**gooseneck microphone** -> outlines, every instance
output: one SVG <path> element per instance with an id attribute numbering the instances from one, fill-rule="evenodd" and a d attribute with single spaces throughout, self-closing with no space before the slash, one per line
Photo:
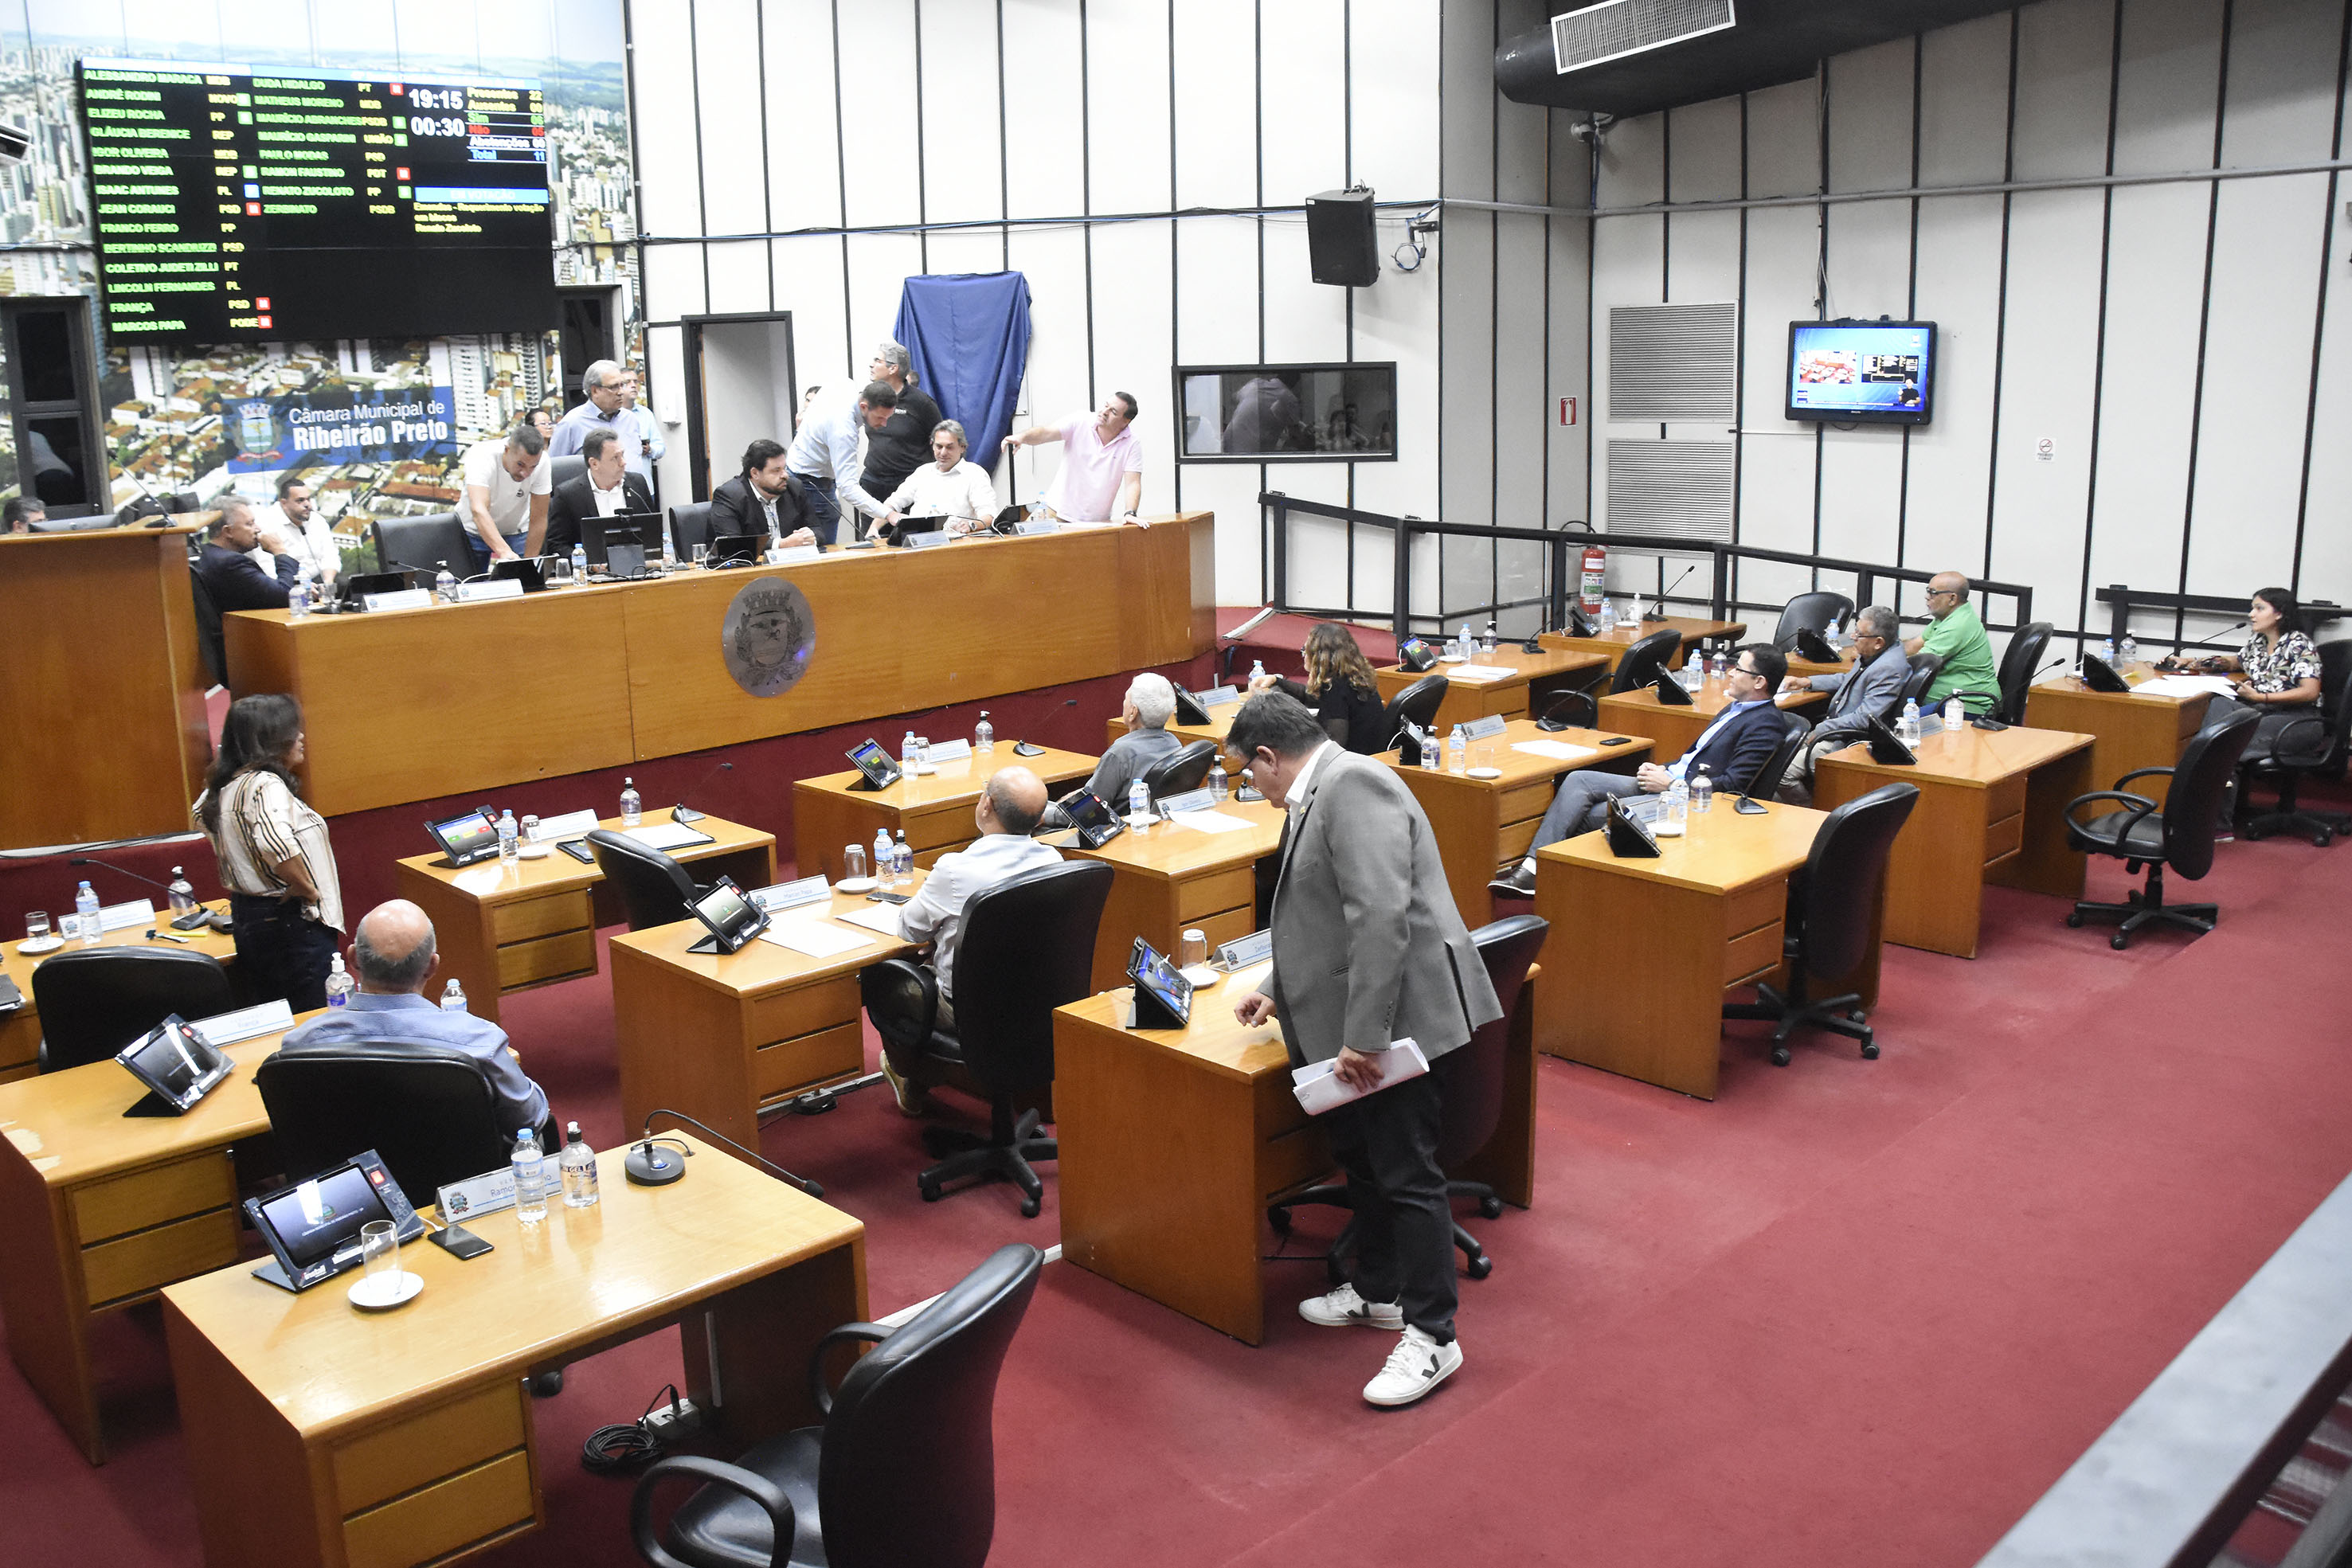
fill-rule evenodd
<path id="1" fill-rule="evenodd" d="M 681 1140 L 658 1137 L 650 1132 L 656 1117 L 667 1117 L 693 1126 L 707 1136 L 728 1146 L 814 1198 L 824 1197 L 824 1187 L 813 1179 L 800 1177 L 689 1115 L 664 1108 L 648 1113 L 644 1123 L 644 1136 L 631 1141 L 634 1145 L 625 1160 L 625 1174 L 631 1184 L 645 1186 L 669 1185 L 684 1176 L 683 1157 L 693 1153 Z M 668 1145 L 679 1151 L 676 1157 L 656 1145 Z"/>
<path id="2" fill-rule="evenodd" d="M 1658 622 L 1666 619 L 1664 606 L 1667 597 L 1682 584 L 1696 569 L 1695 561 L 1666 589 L 1660 592 L 1654 603 L 1653 609 L 1642 617 L 1645 622 Z"/>
<path id="3" fill-rule="evenodd" d="M 2224 642 L 2239 632 L 2248 629 L 2251 625 L 2251 620 L 2243 620 L 2208 641 L 2216 642 Z M 2186 646 L 2185 643 L 2177 645 L 2173 653 L 2165 662 L 2178 668 L 2189 667 L 2183 663 L 2182 656 Z"/>
<path id="4" fill-rule="evenodd" d="M 685 825 L 701 820 L 707 813 L 690 808 L 686 802 L 708 785 L 721 772 L 733 770 L 732 761 L 721 761 L 683 795 L 671 811 L 672 821 Z"/>
<path id="5" fill-rule="evenodd" d="M 167 907 L 171 890 L 168 885 L 143 874 L 94 857 L 80 856 L 70 858 L 68 863 L 75 866 L 100 866 L 165 892 Z M 211 915 L 200 904 L 198 908 L 175 915 L 171 924 L 175 930 L 189 930 L 209 924 Z"/>

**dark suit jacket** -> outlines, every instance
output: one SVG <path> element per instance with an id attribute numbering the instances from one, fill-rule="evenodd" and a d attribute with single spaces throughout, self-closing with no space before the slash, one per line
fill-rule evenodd
<path id="1" fill-rule="evenodd" d="M 1769 701 L 1747 708 L 1687 755 L 1686 778 L 1694 776 L 1698 766 L 1705 765 L 1719 788 L 1744 789 L 1788 734 L 1787 716 Z"/>
<path id="2" fill-rule="evenodd" d="M 769 531 L 764 506 L 740 474 L 715 487 L 710 499 L 710 537 L 714 539 L 726 535 L 763 535 Z M 787 474 L 787 492 L 777 499 L 777 538 L 786 538 L 808 523 L 807 504 L 800 477 Z"/>
<path id="3" fill-rule="evenodd" d="M 551 490 L 548 510 L 548 524 L 541 552 L 567 555 L 582 538 L 581 523 L 597 515 L 593 486 L 585 472 Z M 655 510 L 653 497 L 645 481 L 632 473 L 624 476 L 625 510 L 644 512 Z"/>
<path id="4" fill-rule="evenodd" d="M 220 612 L 289 607 L 289 591 L 298 579 L 299 564 L 294 558 L 281 554 L 275 556 L 275 579 L 265 573 L 247 555 L 208 540 L 193 570 L 202 580 Z"/>

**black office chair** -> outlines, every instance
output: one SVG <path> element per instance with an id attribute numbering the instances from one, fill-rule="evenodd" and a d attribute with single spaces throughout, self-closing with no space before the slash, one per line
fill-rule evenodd
<path id="1" fill-rule="evenodd" d="M 2352 831 L 2352 815 L 2302 807 L 2298 796 L 2300 780 L 2306 776 L 2341 779 L 2352 750 L 2352 640 L 2340 640 L 2320 644 L 2322 697 L 2318 711 L 2292 719 L 2265 741 L 2251 742 L 2240 763 L 2248 784 L 2268 782 L 2278 789 L 2275 810 L 2253 818 L 2241 831 L 2243 836 L 2257 841 L 2284 831 L 2308 837 L 2315 847 L 2327 847 L 2336 835 Z"/>
<path id="2" fill-rule="evenodd" d="M 61 951 L 33 970 L 30 987 L 44 1035 L 37 1052 L 39 1071 L 51 1072 L 107 1060 L 173 1013 L 191 1022 L 232 1010 L 236 1001 L 226 969 L 211 956 L 172 948 L 107 946 Z"/>
<path id="3" fill-rule="evenodd" d="M 1675 630 L 1667 629 L 1645 635 L 1630 644 L 1621 658 L 1608 689 L 1612 695 L 1653 685 L 1681 646 L 1682 634 Z"/>
<path id="4" fill-rule="evenodd" d="M 730 1463 L 690 1455 L 662 1458 L 640 1476 L 632 1501 L 631 1526 L 636 1550 L 655 1568 L 980 1568 L 990 1553 L 994 1521 L 992 1401 L 1003 1362 L 1032 1298 L 1044 1258 L 1033 1246 L 1009 1243 L 895 1331 L 859 1322 L 839 1326 L 818 1341 L 810 1376 L 824 1423 L 768 1439 Z M 826 1391 L 823 1364 L 835 1344 L 868 1341 L 876 1347 L 855 1362 L 835 1394 Z M 704 1482 L 656 1530 L 655 1490 L 671 1478 Z"/>
<path id="5" fill-rule="evenodd" d="M 189 580 L 201 653 L 213 685 L 226 686 L 228 683 L 226 657 L 225 634 L 221 612 L 202 577 L 191 570 Z"/>
<path id="6" fill-rule="evenodd" d="M 1454 1169 L 1478 1155 L 1492 1139 L 1501 1118 L 1511 1019 L 1530 967 L 1547 936 L 1549 922 L 1528 914 L 1495 921 L 1471 933 L 1502 1006 L 1502 1016 L 1477 1030 L 1468 1042 L 1440 1060 L 1434 1070 L 1444 1076 L 1437 1160 L 1440 1169 Z M 1289 1233 L 1295 1206 L 1310 1205 L 1351 1208 L 1347 1185 L 1342 1182 L 1316 1185 L 1269 1207 L 1267 1218 L 1278 1233 Z M 1493 1264 L 1474 1235 L 1456 1221 L 1453 1239 L 1464 1256 L 1464 1270 L 1476 1280 L 1489 1276 Z M 1355 1245 L 1356 1221 L 1352 1215 L 1326 1255 L 1327 1275 L 1335 1286 L 1349 1279 L 1346 1260 Z M 1475 1198 L 1483 1218 L 1498 1218 L 1503 1205 L 1489 1184 L 1448 1180 L 1448 1197 Z"/>
<path id="7" fill-rule="evenodd" d="M 1832 625 L 1855 614 L 1855 606 L 1849 597 L 1838 593 L 1816 591 L 1796 595 L 1785 604 L 1775 630 L 1772 641 L 1774 646 L 1787 652 L 1793 649 L 1800 631 L 1808 631 L 1825 637 Z"/>
<path id="8" fill-rule="evenodd" d="M 1724 1018 L 1776 1020 L 1770 1059 L 1777 1067 L 1790 1063 L 1789 1037 L 1801 1026 L 1811 1025 L 1857 1039 L 1864 1060 L 1881 1054 L 1857 991 L 1816 998 L 1808 994 L 1814 976 L 1844 977 L 1867 956 L 1894 841 L 1918 801 L 1918 787 L 1897 781 L 1883 786 L 1833 810 L 1820 826 L 1802 873 L 1790 884 L 1785 915 L 1783 952 L 1790 976 L 1787 994 L 1759 983 L 1757 1002 L 1725 1004 Z"/>
<path id="9" fill-rule="evenodd" d="M 573 454 L 550 459 L 551 486 L 560 486 L 583 475 L 586 470 L 586 459 L 583 455 Z"/>
<path id="10" fill-rule="evenodd" d="M 669 509 L 670 526 L 673 547 L 679 559 L 691 561 L 694 546 L 709 544 L 711 538 L 710 503 L 705 501 L 673 507 Z"/>
<path id="11" fill-rule="evenodd" d="M 1890 723 L 1906 701 L 1916 701 L 1925 706 L 1927 691 L 1940 673 L 1945 661 L 1942 655 L 1924 651 L 1908 656 L 1907 662 L 1912 673 L 1889 704 L 1887 716 Z"/>
<path id="12" fill-rule="evenodd" d="M 2011 638 L 1999 667 L 1997 679 L 2000 700 L 1994 716 L 2011 725 L 2022 725 L 2029 690 L 2033 677 L 2039 671 L 2054 629 L 2050 622 L 2033 622 L 2019 629 Z"/>
<path id="13" fill-rule="evenodd" d="M 414 1207 L 435 1204 L 439 1186 L 503 1167 L 512 1155 L 513 1136 L 501 1123 L 495 1093 L 480 1065 L 461 1051 L 420 1040 L 349 1045 L 330 1050 L 274 1052 L 257 1068 L 255 1078 L 288 1180 L 303 1181 L 373 1148 Z M 543 1151 L 554 1152 L 552 1116 L 539 1131 Z"/>
<path id="14" fill-rule="evenodd" d="M 2124 950 L 2133 932 L 2150 923 L 2168 922 L 2203 935 L 2219 921 L 2214 904 L 2167 904 L 2164 901 L 2164 872 L 2168 868 L 2191 880 L 2200 880 L 2211 868 L 2221 795 L 2258 724 L 2258 714 L 2248 709 L 2190 738 L 2177 767 L 2139 768 L 2118 778 L 2116 789 L 2080 795 L 2065 807 L 2070 848 L 2125 860 L 2127 874 L 2147 868 L 2145 890 L 2130 892 L 2125 904 L 2078 901 L 2065 924 L 2079 928 L 2092 916 L 2121 921 L 2110 946 Z M 2123 788 L 2137 778 L 2161 775 L 2171 779 L 2164 806 Z M 2126 809 L 2086 819 L 2075 815 L 2080 806 L 2111 800 Z"/>
<path id="15" fill-rule="evenodd" d="M 1404 743 L 1403 724 L 1408 720 L 1424 731 L 1431 730 L 1451 684 L 1447 676 L 1433 673 L 1413 682 L 1396 694 L 1385 706 L 1381 721 L 1387 742 L 1400 746 Z"/>
<path id="16" fill-rule="evenodd" d="M 976 895 L 966 904 L 955 965 L 954 1033 L 939 1029 L 937 977 L 929 967 L 896 959 L 866 967 L 859 978 L 865 1009 L 895 1062 L 924 1061 L 945 1068 L 948 1081 L 990 1103 L 992 1125 L 985 1136 L 951 1128 L 926 1127 L 925 1145 L 940 1161 L 916 1178 L 924 1201 L 937 1201 L 946 1183 L 968 1176 L 1001 1176 L 1022 1187 L 1024 1217 L 1038 1214 L 1044 1188 L 1030 1162 L 1058 1157 L 1055 1139 L 1038 1134 L 1038 1113 L 1016 1107 L 1048 1088 L 1054 1080 L 1053 1009 L 1089 994 L 1097 925 L 1114 875 L 1108 862 L 1074 861 L 1027 873 Z"/>
<path id="17" fill-rule="evenodd" d="M 1538 728 L 1548 731 L 1557 731 L 1573 727 L 1598 728 L 1597 702 L 1589 691 L 1569 691 L 1556 694 L 1547 702 L 1543 712 L 1536 720 Z"/>
<path id="18" fill-rule="evenodd" d="M 429 580 L 445 567 L 460 580 L 473 573 L 472 536 L 456 511 L 421 517 L 377 519 L 373 526 L 381 569 L 387 571 L 404 568 L 423 571 Z"/>
<path id="19" fill-rule="evenodd" d="M 1154 800 L 1165 795 L 1180 794 L 1200 787 L 1211 768 L 1217 764 L 1218 744 L 1204 739 L 1189 743 L 1148 767 L 1140 776 Z"/>
<path id="20" fill-rule="evenodd" d="M 598 828 L 585 835 L 599 869 L 618 894 L 632 932 L 692 918 L 690 906 L 699 891 L 686 868 L 670 856 L 614 830 Z"/>
<path id="21" fill-rule="evenodd" d="M 1812 726 L 1811 721 L 1801 713 L 1783 711 L 1787 732 L 1783 740 L 1759 767 L 1747 785 L 1746 793 L 1755 800 L 1769 800 L 1776 796 L 1787 770 L 1804 744 Z M 1726 788 L 1737 787 L 1726 780 Z"/>

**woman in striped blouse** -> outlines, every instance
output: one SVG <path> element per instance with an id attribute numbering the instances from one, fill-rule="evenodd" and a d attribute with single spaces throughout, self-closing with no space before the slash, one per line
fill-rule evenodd
<path id="1" fill-rule="evenodd" d="M 343 933 L 339 881 L 325 820 L 301 800 L 295 770 L 306 758 L 300 710 L 291 696 L 271 694 L 244 697 L 232 704 L 206 789 L 194 808 L 195 821 L 215 848 L 221 879 L 230 893 L 235 944 L 244 987 L 256 1002 L 285 998 L 297 1013 L 325 1007 L 325 983 Z"/>

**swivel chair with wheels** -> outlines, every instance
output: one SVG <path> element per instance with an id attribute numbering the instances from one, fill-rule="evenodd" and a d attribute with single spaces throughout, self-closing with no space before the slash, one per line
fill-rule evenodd
<path id="1" fill-rule="evenodd" d="M 1857 991 L 1814 998 L 1809 993 L 1815 978 L 1846 977 L 1864 960 L 1873 938 L 1893 841 L 1920 798 L 1917 786 L 1895 781 L 1835 808 L 1818 830 L 1801 876 L 1791 881 L 1785 922 L 1783 950 L 1790 979 L 1786 994 L 1759 983 L 1757 1002 L 1724 1004 L 1724 1018 L 1775 1020 L 1770 1059 L 1775 1066 L 1787 1066 L 1791 1059 L 1788 1040 L 1796 1029 L 1808 1024 L 1857 1039 L 1864 1059 L 1876 1059 L 1881 1054 Z"/>
<path id="2" fill-rule="evenodd" d="M 1793 649 L 1799 631 L 1808 631 L 1825 637 L 1831 627 L 1841 620 L 1851 618 L 1856 611 L 1853 600 L 1843 594 L 1822 591 L 1798 594 L 1785 604 L 1773 634 L 1772 645 L 1784 651 Z"/>
<path id="3" fill-rule="evenodd" d="M 1154 801 L 1165 795 L 1180 794 L 1199 787 L 1217 762 L 1218 747 L 1213 740 L 1192 741 L 1150 765 L 1139 776 Z"/>
<path id="4" fill-rule="evenodd" d="M 2279 792 L 2274 810 L 2250 820 L 2240 832 L 2250 840 L 2261 840 L 2284 831 L 2309 838 L 2315 847 L 2327 847 L 2337 835 L 2352 831 L 2352 815 L 2304 807 L 2299 800 L 2300 781 L 2306 777 L 2342 777 L 2352 747 L 2352 641 L 2340 640 L 2320 644 L 2322 697 L 2318 711 L 2291 720 L 2266 741 L 2251 742 L 2240 763 L 2246 783 L 2268 782 Z"/>
<path id="5" fill-rule="evenodd" d="M 981 1568 L 990 1553 L 994 1521 L 992 1409 L 999 1371 L 1033 1296 L 1043 1259 L 1033 1246 L 1008 1243 L 895 1331 L 860 1322 L 839 1326 L 818 1341 L 810 1376 L 823 1423 L 763 1441 L 730 1463 L 690 1455 L 661 1458 L 639 1478 L 631 1505 L 631 1530 L 638 1553 L 657 1568 Z M 876 1347 L 854 1362 L 836 1394 L 826 1389 L 823 1363 L 836 1344 L 863 1341 Z M 656 1489 L 672 1478 L 704 1482 L 657 1529 L 654 1511 Z"/>
<path id="6" fill-rule="evenodd" d="M 1549 923 L 1530 914 L 1495 921 L 1471 933 L 1502 1006 L 1502 1016 L 1477 1030 L 1468 1042 L 1440 1059 L 1433 1070 L 1441 1075 L 1444 1088 L 1436 1157 L 1441 1169 L 1454 1169 L 1479 1154 L 1492 1139 L 1501 1118 L 1512 1019 L 1530 967 L 1545 940 Z M 1308 1204 L 1353 1209 L 1347 1185 L 1343 1182 L 1314 1186 L 1268 1207 L 1268 1219 L 1278 1232 L 1289 1232 L 1292 1207 Z M 1474 1235 L 1457 1221 L 1453 1227 L 1454 1246 L 1464 1254 L 1464 1270 L 1475 1280 L 1489 1276 L 1493 1264 Z M 1327 1275 L 1335 1286 L 1347 1279 L 1345 1260 L 1354 1249 L 1357 1224 L 1352 1215 L 1326 1255 Z M 1499 1218 L 1503 1204 L 1489 1184 L 1448 1180 L 1448 1197 L 1475 1198 L 1484 1218 Z"/>
<path id="7" fill-rule="evenodd" d="M 599 828 L 585 835 L 599 869 L 619 895 L 632 932 L 691 918 L 698 888 L 686 868 L 669 855 L 615 831 Z"/>
<path id="8" fill-rule="evenodd" d="M 1386 704 L 1381 720 L 1385 739 L 1391 746 L 1402 744 L 1403 724 L 1408 720 L 1425 732 L 1431 728 L 1451 685 L 1446 675 L 1432 674 L 1408 685 Z"/>
<path id="9" fill-rule="evenodd" d="M 2031 682 L 2039 670 L 2054 630 L 2051 622 L 2033 622 L 2021 628 L 2012 637 L 1999 666 L 1997 683 L 2000 699 L 1994 716 L 2011 726 L 2023 724 Z"/>
<path id="10" fill-rule="evenodd" d="M 2163 873 L 2168 868 L 2191 880 L 2200 880 L 2211 868 L 2222 793 L 2256 727 L 2259 716 L 2249 708 L 2191 738 L 2176 767 L 2136 769 L 2117 779 L 2116 789 L 2078 795 L 2064 810 L 2070 848 L 2125 860 L 2128 874 L 2147 868 L 2145 887 L 2129 893 L 2125 904 L 2078 901 L 2065 924 L 2079 928 L 2091 917 L 2120 921 L 2110 946 L 2122 951 L 2134 932 L 2151 923 L 2170 923 L 2201 935 L 2219 922 L 2217 904 L 2166 904 Z M 2161 810 L 2153 800 L 2124 789 L 2133 779 L 2151 776 L 2170 776 L 2166 800 Z M 2126 809 L 2085 819 L 2076 813 L 2085 803 L 2116 801 Z"/>
<path id="11" fill-rule="evenodd" d="M 1682 633 L 1669 628 L 1647 634 L 1629 645 L 1620 660 L 1609 686 L 1610 695 L 1622 694 L 1653 684 L 1682 644 Z"/>
<path id="12" fill-rule="evenodd" d="M 501 1167 L 512 1154 L 513 1136 L 501 1124 L 490 1082 L 472 1057 L 452 1048 L 422 1041 L 360 1044 L 273 1053 L 257 1068 L 255 1078 L 289 1180 L 305 1180 L 374 1148 L 414 1207 L 434 1205 L 440 1186 Z M 552 1116 L 539 1131 L 543 1149 L 554 1149 Z M 375 1016 L 396 1020 L 397 1012 Z"/>
<path id="13" fill-rule="evenodd" d="M 551 487 L 560 486 L 582 476 L 586 471 L 586 457 L 578 453 L 549 459 Z"/>
<path id="14" fill-rule="evenodd" d="M 1024 1218 L 1039 1214 L 1044 1186 L 1030 1162 L 1058 1157 L 1055 1139 L 1039 1134 L 1039 1113 L 1017 1108 L 1047 1092 L 1054 1080 L 1053 1013 L 1057 1007 L 1088 995 L 1097 927 L 1114 875 L 1108 863 L 1089 861 L 1045 867 L 979 894 L 964 908 L 954 967 L 953 1032 L 939 1028 L 937 977 L 929 967 L 895 958 L 867 967 L 860 976 L 862 1000 L 892 1061 L 904 1070 L 919 1060 L 991 1104 L 992 1130 L 984 1135 L 938 1126 L 924 1129 L 925 1145 L 941 1160 L 916 1178 L 924 1201 L 938 1201 L 945 1184 L 969 1176 L 1003 1177 L 1021 1186 Z"/>
<path id="15" fill-rule="evenodd" d="M 671 507 L 669 515 L 672 546 L 680 560 L 691 562 L 693 547 L 710 543 L 710 502 L 703 501 Z"/>
<path id="16" fill-rule="evenodd" d="M 212 685 L 226 686 L 228 681 L 225 641 L 225 631 L 221 612 L 200 574 L 191 571 L 188 578 L 200 649 Z"/>
<path id="17" fill-rule="evenodd" d="M 236 1002 L 227 971 L 209 955 L 177 949 L 107 946 L 58 952 L 32 972 L 30 990 L 44 1034 L 37 1049 L 38 1071 L 48 1073 L 109 1059 L 173 1013 L 191 1022 L 231 1010 Z"/>

